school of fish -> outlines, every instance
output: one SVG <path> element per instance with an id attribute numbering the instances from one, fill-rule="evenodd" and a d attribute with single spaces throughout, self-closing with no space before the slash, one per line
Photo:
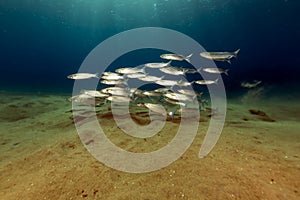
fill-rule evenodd
<path id="1" fill-rule="evenodd" d="M 109 101 L 116 103 L 133 103 L 137 106 L 144 107 L 156 113 L 164 116 L 168 115 L 173 118 L 175 113 L 180 111 L 182 106 L 187 108 L 191 105 L 198 101 L 201 109 L 205 109 L 208 101 L 202 98 L 204 93 L 185 88 L 188 86 L 193 86 L 193 84 L 204 85 L 218 84 L 219 79 L 206 80 L 202 79 L 200 80 L 186 81 L 185 77 L 190 74 L 195 74 L 201 72 L 220 75 L 224 74 L 228 76 L 228 69 L 208 67 L 201 66 L 198 70 L 191 68 L 172 66 L 172 61 L 190 63 L 190 60 L 193 54 L 187 56 L 176 54 L 163 54 L 159 57 L 168 61 L 164 62 L 157 62 L 147 63 L 140 67 L 128 67 L 118 68 L 113 72 L 103 72 L 101 76 L 99 73 L 83 73 L 71 74 L 66 78 L 77 80 L 91 79 L 93 78 L 100 79 L 100 82 L 104 88 L 100 90 L 84 90 L 79 94 L 68 99 L 78 103 L 91 102 L 96 100 L 105 104 Z M 233 52 L 202 52 L 198 55 L 209 60 L 228 62 L 231 63 L 231 58 L 237 58 L 240 49 Z M 138 88 L 129 88 L 127 83 L 129 79 L 136 79 L 143 82 L 155 84 L 158 88 L 154 90 L 142 90 Z M 253 88 L 262 82 L 256 81 L 250 84 L 245 82 L 241 83 L 241 86 L 247 88 Z M 159 76 L 154 76 L 146 72 L 151 69 L 156 69 L 162 72 L 165 75 Z M 167 74 L 175 77 L 175 79 L 164 79 Z M 166 108 L 170 108 L 169 110 L 165 109 L 162 105 L 166 105 Z"/>

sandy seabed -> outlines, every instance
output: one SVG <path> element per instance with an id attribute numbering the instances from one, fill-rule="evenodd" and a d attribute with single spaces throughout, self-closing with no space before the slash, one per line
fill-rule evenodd
<path id="1" fill-rule="evenodd" d="M 86 149 L 79 138 L 72 118 L 71 103 L 66 101 L 67 97 L 56 95 L 22 95 L 1 93 L 0 116 L 0 199 L 6 200 L 25 199 L 108 199 L 116 200 L 147 199 L 218 199 L 222 200 L 229 199 L 287 200 L 300 199 L 300 106 L 298 101 L 289 100 L 288 104 L 278 99 L 257 101 L 236 99 L 229 100 L 226 121 L 222 134 L 217 144 L 211 153 L 203 159 L 198 159 L 198 154 L 209 123 L 209 117 L 204 113 L 201 117 L 200 127 L 194 141 L 190 147 L 177 161 L 162 169 L 150 173 L 136 174 L 126 173 L 109 168 L 95 159 Z M 138 140 L 121 133 L 108 113 L 100 113 L 100 124 L 107 132 L 107 136 L 118 146 L 129 151 L 137 151 L 141 150 L 147 152 L 158 149 L 167 144 L 174 136 L 174 129 L 178 127 L 178 120 L 168 121 L 160 134 L 146 140 Z M 83 123 L 85 119 L 76 119 Z"/>

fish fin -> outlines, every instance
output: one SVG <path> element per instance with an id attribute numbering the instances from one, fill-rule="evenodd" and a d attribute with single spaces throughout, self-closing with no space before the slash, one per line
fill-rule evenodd
<path id="1" fill-rule="evenodd" d="M 174 86 L 173 84 L 170 88 L 170 91 L 173 91 Z"/>
<path id="2" fill-rule="evenodd" d="M 238 54 L 240 51 L 240 49 L 238 49 L 234 52 L 234 56 L 237 60 L 238 58 Z"/>
<path id="3" fill-rule="evenodd" d="M 218 84 L 219 78 L 218 78 L 213 82 L 216 84 Z"/>
<path id="4" fill-rule="evenodd" d="M 185 60 L 190 63 L 191 63 L 190 59 L 193 55 L 193 53 L 192 53 L 186 57 Z"/>
<path id="5" fill-rule="evenodd" d="M 98 72 L 94 74 L 95 76 L 95 78 L 100 79 L 100 74 Z"/>
<path id="6" fill-rule="evenodd" d="M 224 72 L 225 75 L 229 76 L 228 72 L 229 70 L 230 69 L 226 69 Z"/>
<path id="7" fill-rule="evenodd" d="M 172 111 L 168 113 L 172 120 L 174 119 L 174 115 L 176 111 L 177 110 L 173 111 Z"/>
<path id="8" fill-rule="evenodd" d="M 232 64 L 230 60 L 230 59 L 225 60 L 230 64 Z"/>
<path id="9" fill-rule="evenodd" d="M 172 60 L 168 61 L 170 62 L 167 62 L 165 66 L 169 66 L 171 64 Z"/>
<path id="10" fill-rule="evenodd" d="M 201 67 L 198 69 L 197 70 L 199 73 L 203 68 L 204 67 Z"/>

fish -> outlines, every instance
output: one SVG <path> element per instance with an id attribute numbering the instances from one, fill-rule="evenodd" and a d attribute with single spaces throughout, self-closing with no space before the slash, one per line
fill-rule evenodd
<path id="1" fill-rule="evenodd" d="M 141 69 L 139 68 L 130 67 L 126 68 L 121 68 L 114 70 L 118 73 L 123 74 L 132 74 L 141 73 L 145 73 L 145 68 L 141 68 Z"/>
<path id="2" fill-rule="evenodd" d="M 103 76 L 116 76 L 121 75 L 119 73 L 111 72 L 103 72 Z"/>
<path id="3" fill-rule="evenodd" d="M 199 72 L 200 70 L 201 69 L 196 70 L 196 69 L 185 68 L 181 68 L 185 70 L 185 74 L 194 74 Z"/>
<path id="4" fill-rule="evenodd" d="M 157 81 L 162 80 L 163 77 L 149 76 L 144 76 L 146 77 L 141 77 L 137 79 L 148 82 L 153 82 Z"/>
<path id="5" fill-rule="evenodd" d="M 120 87 L 111 87 L 109 88 L 105 88 L 101 90 L 102 93 L 109 94 L 117 96 L 130 96 L 131 92 L 132 93 L 129 89 Z"/>
<path id="6" fill-rule="evenodd" d="M 109 94 L 109 91 L 114 90 L 127 90 L 127 88 L 121 87 L 107 87 L 109 88 L 105 88 L 101 90 L 102 93 Z"/>
<path id="7" fill-rule="evenodd" d="M 228 73 L 229 69 L 223 70 L 225 69 L 219 68 L 203 68 L 202 70 L 209 73 L 216 74 L 226 74 L 228 77 Z"/>
<path id="8" fill-rule="evenodd" d="M 176 105 L 184 106 L 185 108 L 186 104 L 177 100 L 169 99 L 170 98 L 165 98 L 165 101 L 171 104 Z"/>
<path id="9" fill-rule="evenodd" d="M 185 81 L 181 80 L 180 79 L 177 83 L 177 85 L 181 87 L 190 86 L 194 83 L 194 81 L 190 82 Z"/>
<path id="10" fill-rule="evenodd" d="M 169 67 L 160 68 L 159 70 L 167 74 L 176 75 L 185 75 L 185 71 L 184 70 L 180 68 L 172 67 L 171 66 Z"/>
<path id="11" fill-rule="evenodd" d="M 102 85 L 103 84 L 110 85 L 127 85 L 127 82 L 123 80 L 101 80 Z"/>
<path id="12" fill-rule="evenodd" d="M 162 93 L 166 93 L 166 92 L 170 91 L 170 88 L 162 87 L 164 88 L 159 88 L 154 90 L 154 92 Z"/>
<path id="13" fill-rule="evenodd" d="M 104 75 L 106 76 L 102 76 L 101 79 L 108 80 L 122 80 L 125 78 L 123 76 L 119 75 Z"/>
<path id="14" fill-rule="evenodd" d="M 106 97 L 109 95 L 99 92 L 101 91 L 91 90 L 82 90 L 81 93 L 84 94 L 88 95 L 92 97 L 98 97 L 101 98 Z"/>
<path id="15" fill-rule="evenodd" d="M 75 80 L 81 80 L 93 78 L 97 78 L 98 80 L 99 76 L 99 73 L 91 74 L 93 73 L 75 73 L 77 74 L 72 74 L 67 76 L 67 78 Z"/>
<path id="16" fill-rule="evenodd" d="M 162 68 L 167 66 L 171 64 L 172 61 L 170 61 L 166 63 L 163 62 L 159 63 L 147 63 L 146 62 L 145 67 L 152 68 Z"/>
<path id="17" fill-rule="evenodd" d="M 170 99 L 180 101 L 188 101 L 193 102 L 194 98 L 195 100 L 196 95 L 194 95 L 194 97 L 189 96 L 191 95 L 180 94 L 182 93 L 177 93 L 171 92 L 173 93 L 168 93 L 164 94 L 164 96 Z"/>
<path id="18" fill-rule="evenodd" d="M 245 82 L 245 81 L 241 83 L 241 86 L 245 88 L 253 88 L 257 86 L 263 82 L 261 81 L 255 80 L 252 82 Z"/>
<path id="19" fill-rule="evenodd" d="M 230 59 L 234 57 L 237 58 L 237 56 L 240 51 L 240 49 L 237 50 L 233 52 L 201 52 L 200 55 L 201 56 L 208 59 L 218 61 L 225 61 L 231 64 L 231 63 Z"/>
<path id="20" fill-rule="evenodd" d="M 182 61 L 184 60 L 190 63 L 190 58 L 192 57 L 193 53 L 187 56 L 185 56 L 177 54 L 164 54 L 160 55 L 160 58 L 170 60 Z"/>
<path id="21" fill-rule="evenodd" d="M 158 97 L 162 96 L 162 93 L 153 91 L 147 91 L 143 92 L 144 95 L 154 97 Z"/>
<path id="22" fill-rule="evenodd" d="M 131 100 L 131 98 L 122 96 L 110 96 L 106 98 L 108 100 L 112 102 L 116 102 L 121 103 L 130 102 Z"/>
<path id="23" fill-rule="evenodd" d="M 179 84 L 178 83 L 178 81 L 172 80 L 158 80 L 156 81 L 155 82 L 155 83 L 163 86 L 171 86 Z"/>
<path id="24" fill-rule="evenodd" d="M 86 94 L 78 94 L 80 95 L 73 96 L 67 99 L 70 100 L 68 101 L 79 103 L 87 103 L 85 102 L 95 99 L 91 96 Z"/>
<path id="25" fill-rule="evenodd" d="M 146 77 L 146 74 L 142 73 L 135 73 L 131 74 L 126 74 L 126 77 L 129 78 L 142 78 Z"/>
<path id="26" fill-rule="evenodd" d="M 164 116 L 168 115 L 167 114 L 165 109 L 162 105 L 158 104 L 147 103 L 143 103 L 145 104 L 143 105 L 152 111 L 163 115 Z"/>
<path id="27" fill-rule="evenodd" d="M 196 84 L 203 85 L 217 84 L 218 80 L 218 79 L 214 80 L 201 80 L 195 81 Z"/>
<path id="28" fill-rule="evenodd" d="M 182 89 L 178 89 L 180 90 L 176 90 L 182 94 L 188 95 L 191 96 L 195 96 L 195 94 L 196 94 L 194 90 Z"/>

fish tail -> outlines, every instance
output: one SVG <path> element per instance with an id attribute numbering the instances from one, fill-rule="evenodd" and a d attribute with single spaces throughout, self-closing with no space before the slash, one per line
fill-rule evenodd
<path id="1" fill-rule="evenodd" d="M 238 49 L 234 52 L 234 56 L 237 60 L 238 58 L 238 54 L 240 51 L 240 49 Z"/>
<path id="2" fill-rule="evenodd" d="M 94 74 L 95 76 L 95 78 L 100 79 L 100 74 L 98 72 Z"/>
<path id="3" fill-rule="evenodd" d="M 193 55 L 193 53 L 192 53 L 186 57 L 185 60 L 190 63 L 191 63 L 190 59 Z"/>
<path id="4" fill-rule="evenodd" d="M 228 72 L 229 70 L 230 69 L 226 69 L 224 72 L 225 75 L 229 76 Z"/>
<path id="5" fill-rule="evenodd" d="M 176 112 L 176 110 L 174 111 L 169 112 L 169 115 L 173 121 L 174 117 L 174 116 Z"/>
<path id="6" fill-rule="evenodd" d="M 218 84 L 219 80 L 219 78 L 218 78 L 213 82 L 216 84 Z"/>

